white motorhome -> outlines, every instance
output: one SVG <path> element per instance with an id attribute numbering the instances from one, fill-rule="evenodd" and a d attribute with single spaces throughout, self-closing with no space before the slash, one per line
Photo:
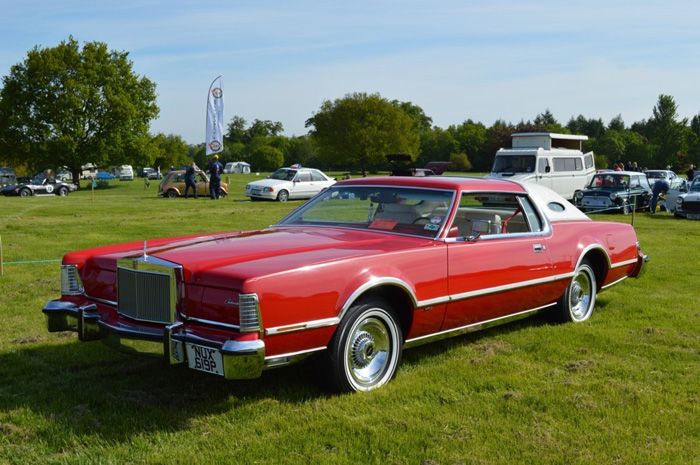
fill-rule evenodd
<path id="1" fill-rule="evenodd" d="M 512 135 L 512 148 L 502 148 L 497 151 L 492 170 L 486 177 L 499 178 L 536 183 L 550 188 L 567 199 L 573 199 L 575 192 L 585 187 L 591 180 L 596 171 L 593 152 L 582 153 L 582 142 L 588 140 L 588 136 L 550 133 L 518 133 Z"/>
<path id="2" fill-rule="evenodd" d="M 122 165 L 120 169 L 119 176 L 119 180 L 122 181 L 129 180 L 133 181 L 134 179 L 134 173 L 131 165 Z"/>

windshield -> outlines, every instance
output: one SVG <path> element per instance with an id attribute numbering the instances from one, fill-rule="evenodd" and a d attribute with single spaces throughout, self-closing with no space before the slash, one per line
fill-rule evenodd
<path id="1" fill-rule="evenodd" d="M 281 168 L 268 177 L 270 179 L 281 180 L 286 180 L 290 181 L 293 180 L 297 172 L 296 170 Z"/>
<path id="2" fill-rule="evenodd" d="M 700 179 L 693 181 L 689 188 L 689 191 L 694 191 L 692 192 L 700 191 Z"/>
<path id="3" fill-rule="evenodd" d="M 648 178 L 657 179 L 665 179 L 665 173 L 661 172 L 649 172 L 645 174 L 647 174 Z"/>
<path id="4" fill-rule="evenodd" d="M 437 237 L 448 215 L 454 192 L 428 189 L 415 189 L 395 187 L 355 186 L 341 186 L 328 189 L 282 220 L 278 225 L 312 225 L 383 231 L 432 238 Z"/>
<path id="5" fill-rule="evenodd" d="M 492 171 L 494 173 L 499 173 L 510 172 L 514 173 L 519 172 L 525 172 L 529 173 L 535 171 L 536 156 L 522 155 L 520 156 L 497 156 L 495 159 Z"/>
<path id="6" fill-rule="evenodd" d="M 626 175 L 598 174 L 593 177 L 593 178 L 589 187 L 593 188 L 597 187 L 620 188 L 627 188 L 629 185 L 630 177 Z"/>

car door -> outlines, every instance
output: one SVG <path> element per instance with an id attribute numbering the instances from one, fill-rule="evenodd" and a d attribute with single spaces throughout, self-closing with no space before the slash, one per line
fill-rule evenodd
<path id="1" fill-rule="evenodd" d="M 205 174 L 201 172 L 196 174 L 196 183 L 198 195 L 205 195 L 205 196 L 210 194 L 209 187 L 209 179 Z"/>
<path id="2" fill-rule="evenodd" d="M 290 194 L 290 198 L 309 198 L 319 191 L 314 190 L 314 183 L 312 182 L 311 173 L 308 171 L 299 171 L 296 175 L 292 183 Z"/>
<path id="3" fill-rule="evenodd" d="M 510 194 L 476 193 L 463 194 L 452 225 L 452 233 L 457 230 L 460 237 L 446 240 L 448 247 L 448 287 L 450 297 L 442 329 L 447 330 L 475 324 L 539 308 L 557 301 L 561 289 L 553 281 L 553 267 L 546 240 L 549 227 L 527 197 Z"/>
<path id="4" fill-rule="evenodd" d="M 50 179 L 45 178 L 40 185 L 33 185 L 33 191 L 35 195 L 41 195 L 53 193 L 54 186 Z"/>

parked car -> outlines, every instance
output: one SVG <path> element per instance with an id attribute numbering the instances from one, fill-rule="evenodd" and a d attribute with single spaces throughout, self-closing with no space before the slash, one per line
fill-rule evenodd
<path id="1" fill-rule="evenodd" d="M 680 188 L 683 184 L 685 180 L 677 176 L 673 171 L 667 170 L 648 170 L 644 171 L 647 176 L 649 183 L 652 188 L 656 181 L 660 179 L 664 179 L 668 182 L 671 189 L 676 189 Z"/>
<path id="2" fill-rule="evenodd" d="M 141 168 L 138 173 L 139 177 L 143 177 L 149 179 L 162 179 L 162 175 L 160 172 L 153 168 L 149 167 L 144 167 L 146 168 Z"/>
<path id="3" fill-rule="evenodd" d="M 10 186 L 17 184 L 17 179 L 15 170 L 11 168 L 5 167 L 0 166 L 0 187 Z"/>
<path id="4" fill-rule="evenodd" d="M 37 174 L 31 181 L 5 187 L 0 190 L 0 193 L 6 196 L 21 196 L 23 197 L 35 195 L 50 195 L 65 196 L 77 189 L 75 184 L 69 183 L 52 178 L 48 178 L 41 174 Z"/>
<path id="5" fill-rule="evenodd" d="M 116 176 L 115 176 L 109 172 L 103 171 L 101 171 L 97 173 L 97 179 L 100 180 L 111 180 L 116 178 Z"/>
<path id="6" fill-rule="evenodd" d="M 159 185 L 158 195 L 164 196 L 168 198 L 174 198 L 185 195 L 185 170 L 176 170 L 168 172 L 163 180 Z M 209 183 L 209 178 L 203 171 L 199 170 L 196 174 L 196 187 L 198 196 L 210 196 Z M 225 182 L 221 182 L 221 189 L 223 197 L 228 195 L 228 184 Z M 190 190 L 189 195 L 194 195 Z"/>
<path id="7" fill-rule="evenodd" d="M 312 197 L 335 183 L 337 181 L 327 176 L 319 170 L 308 168 L 298 168 L 291 167 L 287 168 L 281 168 L 276 171 L 266 179 L 252 182 L 247 184 L 245 194 L 252 200 L 257 200 L 264 199 L 285 202 L 289 199 L 307 199 Z"/>
<path id="8" fill-rule="evenodd" d="M 435 177 L 360 178 L 338 182 L 275 224 L 263 230 L 180 237 L 104 247 L 66 254 L 61 269 L 62 297 L 44 306 L 49 331 L 77 331 L 81 341 L 100 340 L 114 348 L 163 356 L 168 362 L 232 379 L 260 377 L 262 370 L 292 364 L 312 355 L 320 356 L 327 378 L 336 391 L 366 391 L 386 384 L 395 374 L 404 349 L 547 311 L 561 321 L 580 323 L 591 318 L 598 294 L 629 277 L 640 277 L 648 259 L 642 252 L 631 224 L 592 221 L 567 201 L 547 188 L 502 180 Z"/>
<path id="9" fill-rule="evenodd" d="M 415 168 L 412 157 L 408 154 L 389 154 L 385 156 L 391 166 L 390 175 L 393 176 L 415 176 L 420 177 L 440 175 L 453 163 L 449 162 L 430 162 L 423 168 Z"/>
<path id="10" fill-rule="evenodd" d="M 673 205 L 674 216 L 680 218 L 685 218 L 693 220 L 700 220 L 700 178 L 695 178 L 692 182 L 685 193 L 681 193 L 672 199 L 668 192 L 667 195 L 667 205 Z"/>
<path id="11" fill-rule="evenodd" d="M 575 193 L 575 205 L 584 212 L 604 210 L 619 211 L 627 215 L 635 205 L 637 210 L 648 208 L 652 191 L 645 174 L 638 172 L 612 171 L 596 174 L 589 185 L 584 189 Z"/>

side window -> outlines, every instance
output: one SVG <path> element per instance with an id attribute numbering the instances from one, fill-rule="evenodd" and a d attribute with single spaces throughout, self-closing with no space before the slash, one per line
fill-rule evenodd
<path id="1" fill-rule="evenodd" d="M 584 160 L 585 162 L 585 168 L 587 169 L 592 167 L 593 165 L 593 156 L 591 155 L 586 155 Z"/>
<path id="2" fill-rule="evenodd" d="M 636 176 L 631 178 L 631 188 L 637 188 L 641 187 L 641 181 L 640 177 Z"/>
<path id="3" fill-rule="evenodd" d="M 529 230 L 533 232 L 539 232 L 543 230 L 543 224 L 541 219 L 529 198 L 525 197 L 520 197 L 521 205 L 527 219 L 529 226 Z"/>
<path id="4" fill-rule="evenodd" d="M 173 179 L 174 182 L 183 182 L 184 178 L 184 175 L 181 173 L 179 173 L 175 175 Z"/>
<path id="5" fill-rule="evenodd" d="M 521 233 L 530 231 L 526 211 L 521 205 L 516 195 L 496 193 L 463 193 L 452 226 L 457 227 L 460 236 L 470 236 L 478 233 L 482 235 L 497 234 Z"/>
<path id="6" fill-rule="evenodd" d="M 201 182 L 205 182 L 206 180 L 203 174 L 202 173 L 198 173 L 197 176 L 197 181 Z"/>
<path id="7" fill-rule="evenodd" d="M 299 172 L 295 180 L 301 182 L 310 182 L 311 180 L 310 172 L 306 171 L 304 172 Z"/>
<path id="8" fill-rule="evenodd" d="M 582 160 L 579 158 L 570 157 L 570 158 L 553 158 L 554 166 L 554 171 L 582 171 L 583 169 Z"/>
<path id="9" fill-rule="evenodd" d="M 326 181 L 326 180 L 320 173 L 313 171 L 311 173 L 312 180 L 315 181 Z"/>
<path id="10" fill-rule="evenodd" d="M 549 163 L 547 158 L 540 158 L 538 162 L 538 172 L 541 173 L 546 173 L 548 172 L 547 168 L 549 167 Z"/>

